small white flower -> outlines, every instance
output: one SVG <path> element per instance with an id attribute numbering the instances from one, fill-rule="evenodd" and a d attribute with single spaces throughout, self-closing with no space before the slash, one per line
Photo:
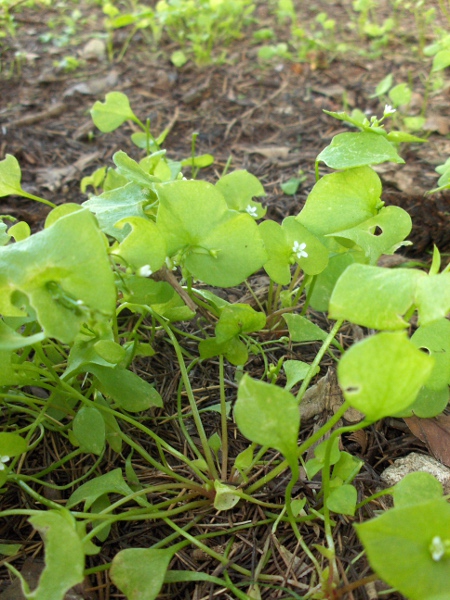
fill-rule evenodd
<path id="1" fill-rule="evenodd" d="M 384 110 L 384 117 L 389 116 L 395 113 L 397 111 L 390 105 L 386 104 Z"/>
<path id="2" fill-rule="evenodd" d="M 293 247 L 292 250 L 296 255 L 298 259 L 304 258 L 308 257 L 308 253 L 305 251 L 306 247 L 306 243 L 299 243 L 298 241 L 294 241 Z"/>
<path id="3" fill-rule="evenodd" d="M 246 207 L 246 211 L 250 216 L 255 217 L 257 216 L 257 208 L 253 206 L 249 205 Z"/>
<path id="4" fill-rule="evenodd" d="M 432 540 L 430 547 L 430 550 L 433 560 L 437 562 L 441 560 L 445 553 L 445 545 L 440 536 L 435 536 Z"/>
<path id="5" fill-rule="evenodd" d="M 142 277 L 149 277 L 153 272 L 148 264 L 143 266 L 138 270 L 138 275 Z"/>
<path id="6" fill-rule="evenodd" d="M 10 457 L 5 455 L 4 456 L 0 456 L 0 471 L 4 470 L 5 468 L 5 463 L 9 461 L 10 459 Z"/>

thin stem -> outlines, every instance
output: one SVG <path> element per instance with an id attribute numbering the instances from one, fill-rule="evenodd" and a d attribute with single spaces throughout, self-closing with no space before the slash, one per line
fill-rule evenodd
<path id="1" fill-rule="evenodd" d="M 224 363 L 224 358 L 221 353 L 219 356 L 219 374 L 220 394 L 221 416 L 222 449 L 222 463 L 221 476 L 223 481 L 227 480 L 228 464 L 228 439 L 227 416 L 226 403 L 225 386 Z"/>
<path id="2" fill-rule="evenodd" d="M 158 315 L 154 313 L 156 319 L 164 329 L 169 337 L 177 355 L 181 373 L 188 398 L 192 413 L 193 418 L 199 435 L 203 450 L 205 459 L 212 479 L 218 479 L 218 473 L 216 468 L 211 450 L 209 446 L 205 431 L 204 429 L 190 382 L 188 374 L 180 346 L 174 334 L 166 322 Z"/>
<path id="3" fill-rule="evenodd" d="M 345 401 L 333 416 L 315 433 L 311 436 L 302 444 L 297 448 L 297 456 L 299 457 L 324 436 L 327 432 L 331 430 L 334 426 L 341 418 L 349 407 L 348 403 Z M 269 473 L 249 487 L 247 490 L 247 494 L 252 494 L 257 490 L 264 486 L 285 471 L 289 465 L 285 459 Z"/>
<path id="4" fill-rule="evenodd" d="M 300 403 L 311 381 L 311 380 L 325 353 L 328 349 L 338 332 L 344 321 L 344 319 L 340 319 L 335 322 L 335 324 L 325 340 L 324 341 L 320 349 L 310 367 L 307 375 L 303 381 L 296 398 L 298 405 Z"/>
<path id="5" fill-rule="evenodd" d="M 24 190 L 20 190 L 20 195 L 24 197 L 38 202 L 46 205 L 52 208 L 56 208 L 57 205 L 52 202 L 42 198 L 26 192 Z"/>

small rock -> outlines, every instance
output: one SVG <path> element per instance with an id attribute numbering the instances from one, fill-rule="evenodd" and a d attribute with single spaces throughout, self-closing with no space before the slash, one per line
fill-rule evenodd
<path id="1" fill-rule="evenodd" d="M 83 48 L 80 53 L 81 58 L 88 60 L 103 61 L 106 56 L 106 46 L 103 40 L 97 39 L 92 39 L 87 42 Z"/>
<path id="2" fill-rule="evenodd" d="M 394 485 L 404 478 L 407 474 L 420 471 L 429 473 L 435 477 L 444 487 L 444 493 L 448 494 L 450 491 L 450 469 L 444 466 L 436 460 L 428 456 L 417 453 L 411 453 L 405 457 L 395 460 L 394 464 L 385 469 L 381 475 L 381 480 L 389 486 Z"/>

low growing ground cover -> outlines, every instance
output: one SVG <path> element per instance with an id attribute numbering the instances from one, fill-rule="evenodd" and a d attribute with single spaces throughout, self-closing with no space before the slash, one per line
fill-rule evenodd
<path id="1" fill-rule="evenodd" d="M 185 2 L 143 6 L 129 4 L 26 6 L 4 8 L 3 112 L 5 139 L 1 148 L 0 332 L 2 540 L 5 596 L 60 599 L 74 594 L 86 598 L 373 598 L 387 592 L 391 598 L 448 598 L 450 513 L 444 487 L 428 473 L 412 473 L 391 489 L 380 478 L 383 468 L 411 450 L 437 454 L 432 434 L 415 436 L 411 418 L 438 425 L 444 448 L 448 425 L 450 275 L 448 271 L 448 187 L 446 97 L 446 3 L 424 7 L 419 3 L 317 3 L 307 9 L 292 2 L 205 4 L 201 23 Z"/>

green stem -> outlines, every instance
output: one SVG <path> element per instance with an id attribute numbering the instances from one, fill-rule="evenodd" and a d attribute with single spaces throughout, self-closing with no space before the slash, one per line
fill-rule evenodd
<path id="1" fill-rule="evenodd" d="M 170 328 L 163 318 L 154 313 L 156 319 L 164 329 L 169 337 L 177 355 L 181 373 L 188 398 L 192 413 L 193 418 L 199 435 L 203 450 L 205 459 L 212 479 L 218 479 L 218 474 L 213 457 L 200 416 L 184 361 L 180 346 L 175 336 Z"/>
<path id="2" fill-rule="evenodd" d="M 313 445 L 322 438 L 323 438 L 326 433 L 331 430 L 334 426 L 341 418 L 349 407 L 348 403 L 345 401 L 335 414 L 316 432 L 311 436 L 302 444 L 297 448 L 297 456 L 299 457 L 303 454 Z M 251 495 L 257 490 L 264 486 L 285 471 L 289 465 L 285 459 L 271 471 L 261 479 L 257 481 L 247 489 L 247 493 Z"/>
<path id="3" fill-rule="evenodd" d="M 219 374 L 220 394 L 221 416 L 222 449 L 222 461 L 221 476 L 223 481 L 226 481 L 228 469 L 228 435 L 227 420 L 226 401 L 225 386 L 224 363 L 224 358 L 221 353 L 219 356 Z"/>
<path id="4" fill-rule="evenodd" d="M 302 270 L 300 265 L 298 263 L 295 270 L 295 271 L 291 279 L 291 281 L 288 287 L 288 291 L 291 292 L 293 290 Z"/>
<path id="5" fill-rule="evenodd" d="M 335 324 L 325 340 L 311 365 L 307 375 L 303 381 L 296 398 L 299 405 L 309 385 L 317 367 L 318 367 L 325 353 L 328 349 L 338 332 L 344 321 L 344 319 L 340 319 L 335 322 Z"/>
<path id="6" fill-rule="evenodd" d="M 38 202 L 46 205 L 54 209 L 57 205 L 52 202 L 37 196 L 28 193 L 23 190 L 20 190 L 20 194 L 21 196 Z"/>
<path id="7" fill-rule="evenodd" d="M 319 574 L 321 573 L 321 569 L 317 560 L 304 541 L 297 524 L 296 519 L 292 511 L 292 490 L 296 482 L 298 481 L 300 473 L 299 468 L 298 459 L 290 465 L 292 472 L 291 478 L 286 488 L 285 495 L 285 504 L 288 516 L 288 518 L 297 540 L 307 556 L 308 556 Z"/>

